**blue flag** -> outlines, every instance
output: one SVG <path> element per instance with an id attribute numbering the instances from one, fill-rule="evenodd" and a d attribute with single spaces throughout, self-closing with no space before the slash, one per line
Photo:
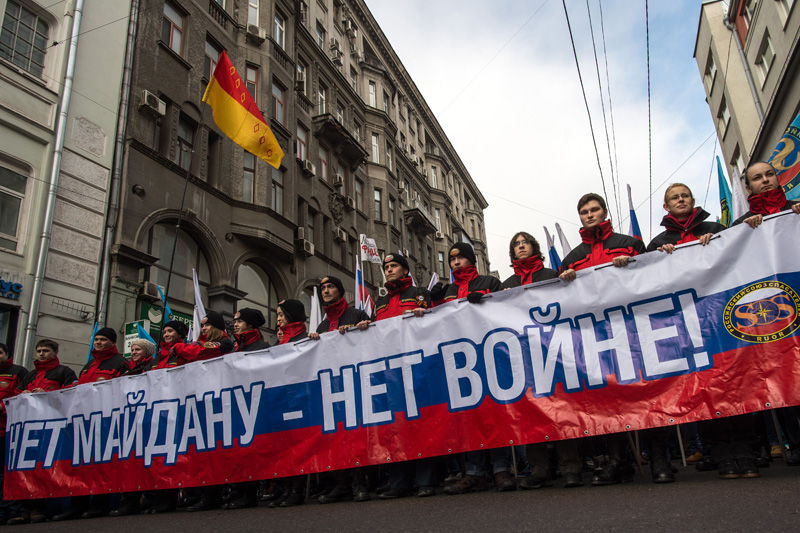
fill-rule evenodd
<path id="1" fill-rule="evenodd" d="M 547 241 L 548 251 L 548 255 L 550 263 L 550 268 L 554 270 L 559 270 L 561 265 L 561 260 L 556 250 L 555 245 L 555 238 L 551 235 L 546 227 L 544 227 L 545 232 Z"/>
<path id="2" fill-rule="evenodd" d="M 641 241 L 643 241 L 642 235 L 636 214 L 634 208 L 632 200 L 631 188 L 629 184 L 627 184 L 628 200 L 629 198 L 630 226 L 628 235 L 633 237 Z"/>
<path id="3" fill-rule="evenodd" d="M 726 227 L 730 227 L 732 220 L 730 207 L 732 204 L 732 195 L 725 176 L 723 170 L 719 157 L 717 155 L 719 189 L 721 209 L 720 223 Z"/>
<path id="4" fill-rule="evenodd" d="M 155 341 L 144 329 L 139 322 L 136 322 L 137 328 L 137 332 L 138 336 L 140 339 L 144 339 L 154 343 L 157 347 L 158 343 L 155 342 Z"/>
<path id="5" fill-rule="evenodd" d="M 89 344 L 89 349 L 87 357 L 87 363 L 91 360 L 92 356 L 93 344 L 94 338 L 97 333 L 99 329 L 99 325 L 96 321 L 93 328 L 93 329 L 91 338 Z"/>
<path id="6" fill-rule="evenodd" d="M 173 314 L 170 307 L 166 300 L 165 296 L 160 286 L 156 285 L 161 298 L 165 313 L 168 321 L 173 319 Z"/>
<path id="7" fill-rule="evenodd" d="M 776 169 L 780 184 L 784 190 L 787 199 L 792 200 L 800 199 L 800 113 L 788 127 L 783 136 L 779 141 L 768 161 Z"/>

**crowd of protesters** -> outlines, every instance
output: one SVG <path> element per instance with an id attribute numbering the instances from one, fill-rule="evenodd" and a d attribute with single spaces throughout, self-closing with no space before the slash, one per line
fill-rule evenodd
<path id="1" fill-rule="evenodd" d="M 65 511 L 49 516 L 53 520 L 129 515 L 134 513 L 157 514 L 183 508 L 190 512 L 217 508 L 240 509 L 264 503 L 270 507 L 289 507 L 305 503 L 310 496 L 322 504 L 349 500 L 392 499 L 407 496 L 430 497 L 444 484 L 443 492 L 452 495 L 485 490 L 492 484 L 497 491 L 551 487 L 556 478 L 564 488 L 580 487 L 587 481 L 596 487 L 633 480 L 635 462 L 649 462 L 653 483 L 668 483 L 677 480 L 671 460 L 677 458 L 671 434 L 663 427 L 640 431 L 643 447 L 638 451 L 628 433 L 468 452 L 461 458 L 428 458 L 380 467 L 369 466 L 316 475 L 180 490 L 176 489 L 73 497 Z M 287 299 L 277 305 L 277 320 L 279 345 L 307 338 L 318 340 L 323 332 L 366 330 L 370 323 L 409 313 L 422 318 L 426 309 L 464 298 L 473 304 L 480 304 L 485 294 L 555 278 L 568 283 L 581 283 L 577 271 L 607 263 L 625 269 L 632 257 L 648 252 L 674 253 L 676 245 L 695 241 L 704 246 L 726 226 L 707 220 L 710 215 L 696 204 L 690 188 L 678 182 L 665 189 L 663 231 L 646 248 L 642 241 L 613 231 L 604 198 L 590 192 L 578 201 L 581 243 L 564 258 L 559 272 L 545 267 L 540 245 L 532 235 L 521 230 L 510 239 L 509 252 L 514 274 L 503 282 L 478 272 L 475 252 L 470 244 L 461 242 L 452 245 L 448 257 L 454 281 L 448 284 L 438 283 L 429 290 L 413 285 L 406 257 L 390 253 L 383 258 L 386 294 L 377 299 L 372 316 L 347 304 L 343 281 L 330 275 L 318 283 L 326 316 L 315 331 L 307 332 L 305 307 L 299 300 Z M 143 338 L 132 341 L 130 360 L 118 353 L 116 331 L 105 326 L 95 334 L 90 359 L 78 375 L 58 361 L 58 343 L 47 339 L 37 342 L 34 369 L 29 371 L 13 363 L 7 346 L 0 344 L 0 400 L 21 393 L 42 392 L 206 360 L 234 352 L 261 350 L 269 346 L 259 329 L 267 322 L 258 309 L 242 308 L 234 315 L 233 335 L 229 335 L 222 315 L 210 310 L 202 320 L 201 337 L 191 342 L 187 325 L 175 319 L 164 324 L 159 346 Z M 785 456 L 789 465 L 800 465 L 800 428 L 795 408 L 782 408 L 775 418 L 760 412 L 683 425 L 681 431 L 688 446 L 688 460 L 699 470 L 716 470 L 721 478 L 754 478 L 775 457 Z M 760 162 L 748 166 L 744 175 L 751 210 L 733 223 L 758 228 L 764 216 L 788 209 L 800 215 L 800 203 L 787 201 L 772 165 Z M 22 502 L 2 501 L 0 520 L 12 524 L 45 522 L 47 500 L 28 500 Z M 774 436 L 782 431 L 790 447 L 782 451 Z M 0 431 L 5 435 L 5 408 L 1 409 Z M 773 419 L 780 419 L 780 428 L 772 424 Z"/>

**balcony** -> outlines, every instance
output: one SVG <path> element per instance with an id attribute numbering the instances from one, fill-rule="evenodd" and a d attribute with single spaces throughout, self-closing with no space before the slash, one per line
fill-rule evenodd
<path id="1" fill-rule="evenodd" d="M 314 134 L 317 138 L 325 140 L 336 154 L 344 158 L 351 170 L 354 170 L 364 162 L 368 156 L 368 152 L 351 132 L 330 113 L 313 116 Z"/>
<path id="2" fill-rule="evenodd" d="M 419 199 L 415 199 L 403 210 L 405 224 L 417 234 L 426 235 L 436 233 L 436 227 L 434 219 L 429 211 L 425 208 L 423 204 Z"/>

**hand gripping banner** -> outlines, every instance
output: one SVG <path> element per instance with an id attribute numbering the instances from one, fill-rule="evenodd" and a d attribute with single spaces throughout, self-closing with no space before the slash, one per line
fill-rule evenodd
<path id="1" fill-rule="evenodd" d="M 48 393 L 24 394 L 8 400 L 6 498 L 28 498 L 208 485 L 295 475 L 534 442 L 575 438 L 722 417 L 800 403 L 800 297 L 799 216 L 790 213 L 772 216 L 755 230 L 743 224 L 725 231 L 706 245 L 681 245 L 673 255 L 656 252 L 641 256 L 624 269 L 608 266 L 581 272 L 573 283 L 554 280 L 493 294 L 480 303 L 450 302 L 419 318 L 393 318 L 347 334 L 327 333 L 318 341 L 309 340 L 248 354 L 239 353 L 204 362 Z"/>

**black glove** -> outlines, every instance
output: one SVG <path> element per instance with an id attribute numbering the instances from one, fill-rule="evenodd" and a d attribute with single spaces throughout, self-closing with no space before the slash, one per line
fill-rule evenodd
<path id="1" fill-rule="evenodd" d="M 481 302 L 482 300 L 483 294 L 479 292 L 472 292 L 467 295 L 467 299 L 469 303 L 476 304 Z"/>
<path id="2" fill-rule="evenodd" d="M 441 282 L 437 282 L 430 290 L 431 300 L 434 301 L 438 301 L 443 299 L 445 295 L 445 290 L 444 286 Z"/>

